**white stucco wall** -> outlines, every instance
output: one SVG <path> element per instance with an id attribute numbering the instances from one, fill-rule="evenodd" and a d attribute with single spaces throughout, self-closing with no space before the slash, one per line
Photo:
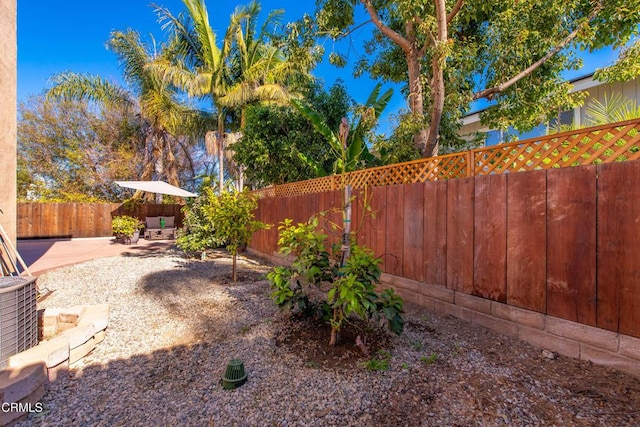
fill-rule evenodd
<path id="1" fill-rule="evenodd" d="M 0 215 L 0 223 L 8 234 L 11 241 L 15 244 L 16 234 L 16 157 L 17 93 L 17 0 L 1 0 L 0 5 L 0 207 L 5 213 Z"/>

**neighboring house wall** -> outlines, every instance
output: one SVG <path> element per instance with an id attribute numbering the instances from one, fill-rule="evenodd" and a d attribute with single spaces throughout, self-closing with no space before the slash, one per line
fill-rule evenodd
<path id="1" fill-rule="evenodd" d="M 589 93 L 583 106 L 579 107 L 574 110 L 574 123 L 577 125 L 583 125 L 586 117 L 586 110 L 591 100 L 596 99 L 602 103 L 607 95 L 609 97 L 614 93 L 620 93 L 625 98 L 632 100 L 636 100 L 640 101 L 640 84 L 637 79 L 621 83 L 609 84 L 605 84 L 593 81 L 591 77 L 585 79 L 584 85 L 579 85 L 576 81 L 575 86 L 576 90 L 580 90 L 581 86 L 589 86 L 585 90 Z"/>
<path id="2" fill-rule="evenodd" d="M 0 98 L 2 102 L 0 114 L 0 207 L 4 213 L 0 217 L 0 223 L 7 233 L 10 241 L 15 244 L 16 235 L 16 146 L 17 110 L 17 26 L 16 22 L 17 12 L 17 0 L 1 0 L 0 5 Z"/>
<path id="3" fill-rule="evenodd" d="M 571 114 L 566 118 L 573 119 L 573 123 L 578 126 L 583 126 L 585 123 L 587 106 L 591 100 L 596 99 L 603 103 L 606 95 L 610 97 L 612 93 L 620 93 L 626 98 L 640 101 L 640 83 L 637 79 L 622 83 L 609 84 L 595 81 L 591 75 L 572 81 L 575 92 L 586 91 L 588 95 L 583 105 L 574 109 L 572 116 Z M 463 117 L 463 125 L 459 133 L 462 137 L 478 132 L 487 134 L 486 145 L 494 145 L 501 142 L 507 142 L 509 135 L 518 135 L 519 139 L 523 139 L 541 136 L 545 134 L 546 130 L 546 125 L 540 125 L 532 131 L 522 134 L 512 130 L 501 135 L 496 131 L 480 123 L 480 112 L 475 112 Z"/>

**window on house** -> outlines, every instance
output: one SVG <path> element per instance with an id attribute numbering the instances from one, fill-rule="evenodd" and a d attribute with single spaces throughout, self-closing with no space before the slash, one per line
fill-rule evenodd
<path id="1" fill-rule="evenodd" d="M 563 111 L 558 114 L 558 116 L 551 120 L 549 124 L 551 129 L 555 129 L 559 128 L 558 123 L 562 126 L 570 126 L 573 124 L 574 114 L 574 110 L 566 110 L 568 111 Z"/>

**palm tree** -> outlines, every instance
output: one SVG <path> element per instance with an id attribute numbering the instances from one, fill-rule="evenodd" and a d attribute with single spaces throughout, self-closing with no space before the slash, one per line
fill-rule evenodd
<path id="1" fill-rule="evenodd" d="M 233 41 L 231 61 L 231 82 L 220 102 L 227 107 L 241 111 L 240 127 L 244 128 L 246 106 L 252 103 L 259 102 L 275 102 L 286 106 L 292 96 L 286 84 L 294 78 L 308 78 L 308 70 L 302 68 L 299 64 L 287 60 L 282 48 L 275 41 L 275 35 L 269 28 L 278 28 L 279 18 L 285 12 L 280 9 L 270 12 L 258 31 L 258 16 L 261 10 L 259 2 L 253 1 L 246 6 L 237 8 L 231 19 L 230 29 L 232 33 Z"/>
<path id="2" fill-rule="evenodd" d="M 174 56 L 156 62 L 153 68 L 163 73 L 177 86 L 185 90 L 190 96 L 199 97 L 210 97 L 213 105 L 213 111 L 217 124 L 216 143 L 218 155 L 220 192 L 223 192 L 224 176 L 223 138 L 227 113 L 225 109 L 218 101 L 224 94 L 229 83 L 229 69 L 226 62 L 230 49 L 230 33 L 224 38 L 222 48 L 218 47 L 217 37 L 209 22 L 208 13 L 204 0 L 182 0 L 188 11 L 188 16 L 181 15 L 175 16 L 166 8 L 158 7 L 156 11 L 164 28 L 169 27 L 172 31 L 171 48 Z"/>
<path id="3" fill-rule="evenodd" d="M 131 30 L 125 32 L 113 31 L 107 45 L 116 54 L 123 69 L 123 77 L 130 90 L 106 80 L 98 76 L 68 72 L 61 73 L 53 77 L 53 86 L 46 95 L 50 97 L 60 97 L 65 99 L 86 100 L 132 109 L 137 113 L 140 119 L 144 143 L 150 154 L 149 160 L 144 166 L 141 176 L 141 180 L 166 177 L 171 184 L 179 186 L 178 171 L 178 162 L 174 154 L 177 148 L 181 149 L 188 161 L 193 173 L 194 167 L 185 139 L 179 136 L 181 129 L 196 129 L 206 125 L 207 119 L 203 113 L 189 108 L 179 101 L 177 89 L 163 79 L 161 74 L 146 66 L 157 57 L 155 42 L 151 49 L 141 42 L 139 33 Z"/>
<path id="4" fill-rule="evenodd" d="M 612 93 L 605 93 L 604 97 L 602 101 L 596 98 L 589 99 L 585 109 L 585 117 L 583 123 L 579 126 L 574 123 L 563 125 L 558 119 L 553 127 L 548 125 L 547 134 L 563 132 L 588 127 L 598 126 L 613 123 L 635 119 L 640 117 L 640 106 L 635 99 L 630 99 L 617 92 Z"/>
<path id="5" fill-rule="evenodd" d="M 609 94 L 605 93 L 604 99 L 601 103 L 597 98 L 593 98 L 588 104 L 586 108 L 586 115 L 585 126 L 594 126 L 631 120 L 640 117 L 640 107 L 635 99 L 630 99 L 617 92 Z"/>
<path id="6" fill-rule="evenodd" d="M 246 110 L 249 104 L 260 102 L 278 103 L 285 106 L 294 95 L 289 91 L 288 82 L 309 79 L 308 70 L 296 62 L 288 60 L 282 48 L 276 41 L 276 36 L 271 30 L 278 27 L 279 19 L 285 12 L 281 9 L 271 11 L 265 21 L 258 28 L 258 17 L 261 11 L 260 2 L 252 1 L 246 6 L 237 8 L 231 19 L 229 29 L 232 35 L 232 48 L 230 60 L 231 82 L 224 95 L 220 98 L 219 103 L 239 113 L 240 119 L 240 136 L 244 131 L 246 119 Z M 243 173 L 242 168 L 236 165 L 238 180 L 238 189 L 242 191 L 243 183 Z"/>
<path id="7" fill-rule="evenodd" d="M 288 79 L 307 73 L 298 66 L 287 60 L 281 48 L 272 42 L 273 34 L 268 30 L 277 23 L 277 18 L 283 13 L 280 9 L 271 13 L 258 31 L 257 18 L 261 10 L 259 3 L 255 0 L 245 7 L 238 7 L 230 17 L 230 22 L 220 48 L 215 34 L 209 23 L 207 10 L 204 0 L 183 0 L 190 16 L 173 16 L 167 9 L 158 8 L 160 20 L 173 29 L 173 45 L 175 52 L 174 60 L 157 64 L 176 85 L 186 90 L 190 95 L 200 97 L 206 96 L 211 98 L 218 125 L 214 144 L 207 144 L 209 153 L 218 155 L 220 191 L 223 191 L 225 149 L 224 144 L 225 129 L 231 113 L 238 111 L 240 115 L 240 131 L 243 127 L 246 105 L 256 102 L 286 102 L 291 98 L 285 84 Z"/>

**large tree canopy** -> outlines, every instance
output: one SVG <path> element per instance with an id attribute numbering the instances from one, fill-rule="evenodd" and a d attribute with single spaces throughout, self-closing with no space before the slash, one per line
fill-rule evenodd
<path id="1" fill-rule="evenodd" d="M 355 20 L 357 7 L 361 7 L 375 27 L 372 39 L 365 44 L 366 55 L 360 62 L 355 74 L 367 71 L 374 78 L 406 83 L 406 94 L 412 121 L 418 124 L 413 143 L 423 157 L 437 154 L 442 119 L 457 120 L 473 100 L 487 99 L 495 105 L 481 117 L 486 123 L 501 129 L 510 125 L 520 130 L 528 130 L 561 108 L 570 107 L 581 99 L 570 93 L 570 86 L 560 77 L 563 70 L 580 68 L 579 52 L 609 46 L 620 47 L 637 35 L 640 21 L 640 0 L 546 0 L 542 1 L 500 0 L 469 1 L 461 0 L 318 0 L 317 22 L 319 31 L 334 38 L 344 37 L 361 23 Z"/>
<path id="2" fill-rule="evenodd" d="M 18 138 L 18 198 L 26 200 L 84 201 L 91 200 L 116 200 L 122 197 L 119 187 L 113 185 L 114 180 L 138 179 L 144 162 L 144 151 L 141 146 L 139 121 L 125 109 L 105 108 L 99 114 L 84 102 L 65 101 L 57 99 L 45 101 L 43 97 L 34 97 L 19 105 Z"/>

